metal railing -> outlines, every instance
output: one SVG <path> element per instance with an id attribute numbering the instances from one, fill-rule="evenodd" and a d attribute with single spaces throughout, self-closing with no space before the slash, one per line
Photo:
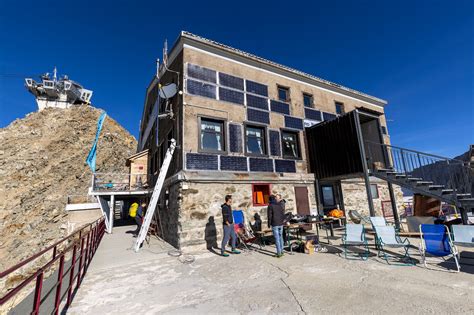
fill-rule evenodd
<path id="1" fill-rule="evenodd" d="M 453 194 L 471 193 L 473 188 L 473 174 L 468 162 L 444 157 L 436 155 L 380 143 L 366 141 L 367 157 L 369 164 L 369 168 L 373 170 L 381 167 L 391 169 L 395 172 L 416 178 L 420 178 L 424 181 L 431 181 L 435 185 L 442 185 L 447 189 L 453 189 Z"/>
<path id="2" fill-rule="evenodd" d="M 133 191 L 148 190 L 148 181 L 151 177 L 151 174 L 141 173 L 94 173 L 92 176 L 92 191 Z"/>
<path id="3" fill-rule="evenodd" d="M 0 280 L 6 284 L 8 277 L 26 277 L 23 281 L 7 292 L 0 299 L 0 307 L 4 307 L 6 303 L 23 292 L 35 281 L 35 285 L 33 293 L 33 297 L 31 305 L 27 305 L 32 314 L 38 314 L 42 306 L 46 306 L 49 296 L 54 293 L 53 305 L 47 305 L 51 311 L 48 313 L 58 314 L 60 310 L 60 306 L 63 300 L 66 299 L 64 309 L 70 306 L 73 296 L 73 292 L 78 289 L 101 240 L 105 231 L 104 219 L 100 219 L 85 226 L 50 246 L 33 255 L 12 267 L 0 273 Z M 25 276 L 20 268 L 30 266 L 33 270 L 30 275 Z M 49 282 L 45 289 L 44 283 L 57 275 L 57 279 L 53 282 Z M 47 262 L 43 264 L 42 259 L 50 253 L 51 257 Z M 67 282 L 67 287 L 63 287 L 63 282 Z M 39 263 L 40 267 L 36 266 Z"/>

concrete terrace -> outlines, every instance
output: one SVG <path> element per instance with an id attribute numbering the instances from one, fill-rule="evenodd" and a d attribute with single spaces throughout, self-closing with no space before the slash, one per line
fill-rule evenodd
<path id="1" fill-rule="evenodd" d="M 195 261 L 190 264 L 182 263 L 178 258 L 168 255 L 169 245 L 154 239 L 137 254 L 130 249 L 134 239 L 126 232 L 134 227 L 116 227 L 113 234 L 105 235 L 81 287 L 77 293 L 68 312 L 74 314 L 203 314 L 215 313 L 266 314 L 272 313 L 305 314 L 328 313 L 334 314 L 375 313 L 401 313 L 474 314 L 474 266 L 463 265 L 460 273 L 446 271 L 445 266 L 454 267 L 450 264 L 432 264 L 429 271 L 421 266 L 398 266 L 390 265 L 375 256 L 375 250 L 371 248 L 373 255 L 366 262 L 359 260 L 346 260 L 340 255 L 339 238 L 331 239 L 332 245 L 328 245 L 329 253 L 287 255 L 279 259 L 271 257 L 272 246 L 266 246 L 265 251 L 244 253 L 224 258 L 209 252 L 188 253 L 194 255 Z M 410 252 L 415 259 L 420 259 L 417 249 L 413 248 Z M 411 239 L 413 246 L 418 247 L 419 240 Z"/>

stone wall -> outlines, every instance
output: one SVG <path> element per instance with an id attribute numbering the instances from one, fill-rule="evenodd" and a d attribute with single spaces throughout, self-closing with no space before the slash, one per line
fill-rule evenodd
<path id="1" fill-rule="evenodd" d="M 170 191 L 170 201 L 177 197 L 179 207 L 174 206 L 175 203 L 170 203 L 173 207 L 160 212 L 165 239 L 173 245 L 180 248 L 194 246 L 204 248 L 208 245 L 220 244 L 222 228 L 221 206 L 224 202 L 225 195 L 229 194 L 233 195 L 233 209 L 244 209 L 245 219 L 252 222 L 255 213 L 259 213 L 265 227 L 267 220 L 267 206 L 252 206 L 252 183 L 213 183 L 191 182 L 184 182 L 173 185 Z M 311 210 L 316 208 L 313 184 L 306 184 L 270 183 L 272 193 L 280 193 L 286 201 L 286 211 L 297 212 L 296 208 L 294 186 L 307 186 Z"/>
<path id="2" fill-rule="evenodd" d="M 364 215 L 369 215 L 369 208 L 367 198 L 367 194 L 364 181 L 361 177 L 360 179 L 353 179 L 341 181 L 341 185 L 344 203 L 344 205 L 346 212 L 350 210 L 355 210 Z M 383 216 L 382 207 L 382 201 L 389 201 L 390 197 L 387 183 L 381 180 L 371 178 L 371 184 L 377 184 L 379 194 L 379 198 L 373 199 L 375 211 L 377 216 Z M 403 194 L 400 187 L 401 186 L 393 185 L 394 192 L 397 205 L 398 212 L 402 214 L 403 208 Z"/>

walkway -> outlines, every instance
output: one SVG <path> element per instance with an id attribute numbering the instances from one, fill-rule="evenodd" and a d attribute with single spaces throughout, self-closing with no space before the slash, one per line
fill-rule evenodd
<path id="1" fill-rule="evenodd" d="M 329 253 L 287 255 L 279 259 L 271 257 L 269 252 L 251 252 L 224 258 L 208 252 L 199 253 L 194 256 L 196 260 L 190 264 L 185 264 L 167 254 L 169 247 L 155 240 L 136 255 L 130 248 L 133 240 L 130 234 L 124 234 L 128 227 L 117 227 L 112 235 L 106 235 L 99 248 L 82 285 L 68 313 L 73 314 L 178 314 L 241 313 L 267 314 L 272 313 L 336 313 L 340 314 L 359 313 L 455 313 L 474 314 L 474 269 L 465 268 L 463 273 L 451 273 L 436 265 L 430 271 L 420 266 L 392 266 L 373 256 L 366 262 L 358 260 L 348 261 L 339 256 L 339 248 L 331 246 Z M 415 258 L 420 258 L 413 248 L 412 253 Z"/>

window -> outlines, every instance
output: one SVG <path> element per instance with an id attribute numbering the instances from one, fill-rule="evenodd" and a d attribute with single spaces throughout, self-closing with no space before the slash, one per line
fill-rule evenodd
<path id="1" fill-rule="evenodd" d="M 335 106 L 336 112 L 338 115 L 343 115 L 344 113 L 344 104 L 340 102 L 335 102 Z"/>
<path id="2" fill-rule="evenodd" d="M 383 135 L 387 135 L 388 134 L 387 129 L 387 127 L 385 126 L 381 126 L 382 132 Z"/>
<path id="3" fill-rule="evenodd" d="M 298 158 L 300 157 L 298 140 L 298 133 L 296 132 L 282 131 L 281 135 L 282 141 L 282 148 L 283 156 L 285 157 L 294 158 Z"/>
<path id="4" fill-rule="evenodd" d="M 321 185 L 322 197 L 323 205 L 326 206 L 335 206 L 335 200 L 334 195 L 333 186 L 327 185 L 323 185 L 322 187 Z"/>
<path id="5" fill-rule="evenodd" d="M 224 122 L 216 120 L 204 118 L 200 118 L 200 150 L 205 151 L 224 151 Z"/>
<path id="6" fill-rule="evenodd" d="M 252 187 L 252 195 L 253 205 L 256 206 L 265 206 L 269 204 L 270 189 L 270 185 L 268 184 L 253 184 Z"/>
<path id="7" fill-rule="evenodd" d="M 313 96 L 311 94 L 303 93 L 303 102 L 305 107 L 313 107 Z"/>
<path id="8" fill-rule="evenodd" d="M 377 184 L 370 184 L 370 187 L 373 200 L 374 199 L 378 199 L 379 197 L 378 188 Z"/>
<path id="9" fill-rule="evenodd" d="M 266 145 L 265 128 L 252 126 L 247 126 L 245 135 L 246 139 L 246 152 L 251 154 L 262 155 L 266 155 Z"/>
<path id="10" fill-rule="evenodd" d="M 278 86 L 278 98 L 280 101 L 287 102 L 289 101 L 289 88 L 280 86 Z"/>

